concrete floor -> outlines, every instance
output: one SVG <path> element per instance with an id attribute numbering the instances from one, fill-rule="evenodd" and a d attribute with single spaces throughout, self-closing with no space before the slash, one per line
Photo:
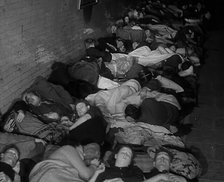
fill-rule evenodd
<path id="1" fill-rule="evenodd" d="M 201 67 L 200 72 L 199 78 L 198 105 L 190 115 L 184 120 L 187 120 L 194 125 L 193 130 L 186 138 L 186 143 L 188 147 L 193 146 L 199 149 L 201 153 L 203 160 L 204 173 L 198 182 L 224 182 L 224 29 L 222 28 L 220 29 L 214 29 L 210 31 L 208 38 L 205 44 L 205 48 L 207 49 L 207 56 L 205 60 L 205 64 Z"/>

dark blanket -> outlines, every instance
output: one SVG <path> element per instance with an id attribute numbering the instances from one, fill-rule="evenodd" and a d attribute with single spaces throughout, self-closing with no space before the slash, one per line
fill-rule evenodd
<path id="1" fill-rule="evenodd" d="M 54 101 L 55 103 L 59 103 L 66 107 L 70 109 L 70 106 L 68 105 L 73 103 L 73 99 L 69 92 L 64 89 L 61 85 L 56 85 L 52 83 L 47 81 L 48 80 L 44 78 L 40 76 L 38 77 L 37 77 L 33 84 L 24 92 L 37 92 L 43 99 Z"/>
<path id="2" fill-rule="evenodd" d="M 84 123 L 80 125 L 72 130 L 70 132 L 67 138 L 68 142 L 69 141 L 71 140 L 76 141 L 84 145 L 90 143 L 94 142 L 95 143 L 102 144 L 103 140 L 104 141 L 106 134 L 106 129 L 105 122 L 106 122 L 103 117 L 95 117 L 88 120 Z"/>

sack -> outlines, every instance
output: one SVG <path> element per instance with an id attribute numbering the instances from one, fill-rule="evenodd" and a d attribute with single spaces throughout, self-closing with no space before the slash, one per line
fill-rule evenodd
<path id="1" fill-rule="evenodd" d="M 82 80 L 86 81 L 94 85 L 97 85 L 98 80 L 99 76 L 99 67 L 97 63 L 95 62 L 90 62 L 83 60 L 82 60 L 75 63 L 70 67 L 68 69 L 69 74 L 73 79 Z"/>

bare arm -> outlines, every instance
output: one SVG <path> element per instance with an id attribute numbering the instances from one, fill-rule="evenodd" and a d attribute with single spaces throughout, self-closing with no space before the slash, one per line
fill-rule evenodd
<path id="1" fill-rule="evenodd" d="M 76 122 L 68 129 L 71 130 L 77 127 L 85 122 L 90 119 L 91 119 L 91 115 L 87 113 L 87 114 L 84 115 L 76 120 Z"/>
<path id="2" fill-rule="evenodd" d="M 104 172 L 105 170 L 105 165 L 103 164 L 101 164 L 97 169 L 91 178 L 88 182 L 95 182 L 100 173 Z"/>
<path id="3" fill-rule="evenodd" d="M 50 158 L 53 159 L 61 160 L 69 164 L 77 170 L 79 175 L 81 179 L 88 181 L 94 173 L 97 167 L 94 165 L 86 166 L 86 165 L 83 160 L 82 151 L 81 153 L 78 149 L 68 145 L 67 145 L 60 148 L 57 153 L 51 155 Z"/>

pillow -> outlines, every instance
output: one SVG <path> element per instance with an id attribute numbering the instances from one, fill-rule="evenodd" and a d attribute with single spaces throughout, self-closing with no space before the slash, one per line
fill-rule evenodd
<path id="1" fill-rule="evenodd" d="M 174 157 L 172 162 L 171 165 L 171 171 L 176 172 L 174 173 L 180 174 L 183 176 L 184 176 L 189 179 L 193 179 L 199 176 L 201 176 L 200 175 L 202 171 L 199 161 L 194 157 L 194 155 L 188 152 L 179 151 L 175 149 L 169 149 L 172 153 Z"/>

